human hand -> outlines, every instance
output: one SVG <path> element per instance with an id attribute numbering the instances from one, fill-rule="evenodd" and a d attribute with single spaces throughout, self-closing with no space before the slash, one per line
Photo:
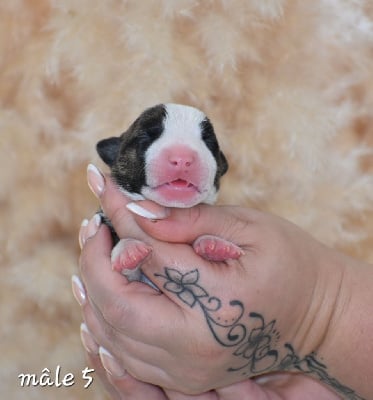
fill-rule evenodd
<path id="1" fill-rule="evenodd" d="M 86 326 L 82 323 L 81 335 L 87 358 L 89 364 L 94 370 L 113 400 L 142 400 L 146 399 L 153 400 L 235 400 L 239 399 L 246 400 L 254 399 L 259 400 L 278 400 L 282 399 L 291 400 L 297 400 L 301 398 L 305 400 L 338 400 L 339 396 L 332 392 L 323 385 L 315 380 L 299 374 L 282 373 L 269 375 L 255 379 L 250 379 L 222 388 L 197 395 L 192 396 L 169 390 L 153 385 L 139 381 L 130 375 L 118 365 L 113 371 L 111 366 L 106 364 L 107 371 L 103 365 L 99 353 L 99 346 Z"/>
<path id="2" fill-rule="evenodd" d="M 143 267 L 144 272 L 164 291 L 163 296 L 141 283 L 128 284 L 124 278 L 111 272 L 109 256 L 112 245 L 107 234 L 99 233 L 101 246 L 88 240 L 82 255 L 82 276 L 91 299 L 90 306 L 85 309 L 85 318 L 97 341 L 111 352 L 133 374 L 142 380 L 187 393 L 197 393 L 236 382 L 248 377 L 278 370 L 302 370 L 305 359 L 298 354 L 309 355 L 320 346 L 326 328 L 324 324 L 331 312 L 331 305 L 318 303 L 324 296 L 326 288 L 322 282 L 335 282 L 327 288 L 332 300 L 338 285 L 338 270 L 333 263 L 323 266 L 325 259 L 332 259 L 327 249 L 291 224 L 276 217 L 235 207 L 198 207 L 188 210 L 173 210 L 168 218 L 155 224 L 144 219 L 136 218 L 137 225 L 124 206 L 127 202 L 107 180 L 107 187 L 100 197 L 103 207 L 120 237 L 133 237 L 145 241 L 155 249 Z M 225 265 L 206 262 L 195 255 L 189 244 L 198 236 L 205 233 L 212 233 L 234 242 L 242 247 L 246 253 L 237 261 L 229 260 Z M 314 320 L 321 308 L 327 317 Z M 178 242 L 172 245 L 153 238 Z M 328 279 L 332 272 L 333 280 Z"/>

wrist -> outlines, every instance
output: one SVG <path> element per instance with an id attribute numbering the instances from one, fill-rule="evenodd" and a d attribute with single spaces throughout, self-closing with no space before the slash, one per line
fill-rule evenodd
<path id="1" fill-rule="evenodd" d="M 341 289 L 344 285 L 345 275 L 345 266 L 338 261 L 338 254 L 330 249 L 320 244 L 320 247 L 314 249 L 314 254 L 318 255 L 312 259 L 312 264 L 308 268 L 313 270 L 313 273 L 307 277 L 308 286 L 301 292 L 299 304 L 299 309 L 297 312 L 298 318 L 291 328 L 287 339 L 300 355 L 307 355 L 313 353 L 318 353 L 324 345 L 325 340 L 329 333 L 332 323 L 336 317 L 339 306 L 341 293 Z"/>
<path id="2" fill-rule="evenodd" d="M 307 343 L 314 343 L 314 349 L 307 348 L 303 354 L 312 354 L 309 373 L 324 383 L 344 398 L 358 400 L 369 398 L 373 395 L 369 378 L 373 373 L 372 363 L 373 351 L 370 340 L 373 324 L 369 305 L 373 304 L 372 290 L 373 286 L 373 271 L 372 267 L 354 260 L 337 252 L 332 251 L 326 259 L 328 264 L 323 266 L 326 276 L 320 275 L 325 281 L 318 280 L 318 288 L 315 292 L 316 298 L 321 305 L 319 312 L 314 313 L 314 328 L 309 330 L 315 332 L 308 337 Z M 317 361 L 317 365 L 311 363 Z"/>

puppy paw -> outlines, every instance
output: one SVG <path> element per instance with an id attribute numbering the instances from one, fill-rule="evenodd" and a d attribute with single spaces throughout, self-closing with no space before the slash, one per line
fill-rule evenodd
<path id="1" fill-rule="evenodd" d="M 132 239 L 121 239 L 116 245 L 113 249 L 111 254 L 111 258 L 112 266 L 113 270 L 120 272 L 130 278 L 132 278 L 128 280 L 138 280 L 137 278 L 141 273 L 140 266 L 150 253 L 152 251 L 151 247 L 142 242 L 138 240 Z"/>
<path id="2" fill-rule="evenodd" d="M 194 251 L 203 258 L 207 260 L 219 262 L 224 261 L 230 259 L 237 259 L 244 254 L 243 250 L 238 246 L 224 239 L 211 235 L 202 235 L 195 240 L 193 244 Z"/>

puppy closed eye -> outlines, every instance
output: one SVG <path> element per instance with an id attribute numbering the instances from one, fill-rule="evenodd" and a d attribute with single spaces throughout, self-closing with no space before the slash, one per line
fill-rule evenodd
<path id="1" fill-rule="evenodd" d="M 143 129 L 136 139 L 139 148 L 143 149 L 144 150 L 145 149 L 157 139 L 160 137 L 164 129 L 162 125 L 158 125 L 156 126 L 148 127 Z"/>

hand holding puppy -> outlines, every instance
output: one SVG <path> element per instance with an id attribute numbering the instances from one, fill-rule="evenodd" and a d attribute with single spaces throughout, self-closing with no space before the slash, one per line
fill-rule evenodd
<path id="1" fill-rule="evenodd" d="M 82 278 L 90 300 L 84 307 L 85 320 L 96 341 L 114 355 L 120 365 L 138 379 L 169 389 L 191 394 L 230 385 L 247 378 L 275 372 L 300 372 L 319 380 L 340 395 L 351 393 L 359 400 L 352 387 L 369 394 L 369 388 L 364 388 L 354 372 L 356 368 L 370 369 L 361 357 L 352 365 L 341 364 L 338 358 L 339 350 L 347 342 L 359 347 L 363 339 L 354 329 L 344 329 L 344 336 L 337 334 L 350 323 L 356 306 L 370 295 L 366 289 L 372 281 L 370 269 L 325 247 L 295 226 L 277 217 L 237 207 L 199 206 L 184 210 L 172 209 L 168 217 L 155 223 L 145 218 L 134 216 L 125 207 L 128 202 L 118 191 L 110 180 L 106 178 L 106 186 L 100 195 L 102 206 L 120 237 L 131 237 L 149 243 L 153 249 L 143 266 L 143 271 L 162 290 L 161 294 L 140 282 L 128 283 L 126 279 L 112 271 L 110 262 L 111 242 L 107 229 L 102 226 L 95 235 L 85 242 L 81 260 Z M 190 245 L 199 235 L 211 233 L 239 244 L 245 253 L 239 260 L 230 260 L 223 264 L 205 261 L 196 255 Z M 339 295 L 355 287 L 356 275 L 364 282 L 355 295 L 355 301 L 346 307 L 345 299 Z M 149 203 L 142 203 L 141 207 L 148 209 Z"/>

